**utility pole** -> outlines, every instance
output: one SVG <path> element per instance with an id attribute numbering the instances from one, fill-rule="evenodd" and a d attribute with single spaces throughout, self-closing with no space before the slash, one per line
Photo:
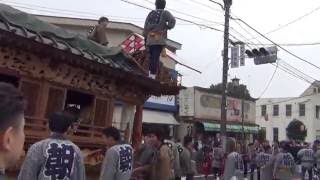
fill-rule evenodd
<path id="1" fill-rule="evenodd" d="M 228 56 L 229 36 L 229 28 L 230 12 L 230 8 L 232 4 L 232 0 L 224 0 L 225 18 L 224 36 L 224 40 L 223 59 L 223 63 L 222 82 L 222 91 L 221 110 L 221 136 L 223 144 L 223 149 L 226 150 L 227 131 L 226 130 L 227 118 L 226 99 L 227 99 L 226 95 L 228 78 L 228 64 L 229 60 Z"/>
<path id="2" fill-rule="evenodd" d="M 241 112 L 242 128 L 242 153 L 245 154 L 245 147 L 246 147 L 245 143 L 245 139 L 244 124 L 244 106 L 245 92 L 245 88 L 242 93 L 244 94 L 242 94 L 241 105 Z"/>

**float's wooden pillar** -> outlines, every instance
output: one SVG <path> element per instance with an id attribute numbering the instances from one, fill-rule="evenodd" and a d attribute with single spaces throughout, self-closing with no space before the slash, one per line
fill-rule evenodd
<path id="1" fill-rule="evenodd" d="M 142 139 L 142 127 L 143 121 L 142 123 L 143 113 L 143 105 L 137 105 L 134 119 L 133 131 L 132 136 L 133 147 L 136 149 L 137 148 L 141 145 Z"/>

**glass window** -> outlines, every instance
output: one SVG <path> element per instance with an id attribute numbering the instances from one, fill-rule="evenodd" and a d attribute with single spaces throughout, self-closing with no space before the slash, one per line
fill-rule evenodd
<path id="1" fill-rule="evenodd" d="M 305 116 L 305 104 L 299 104 L 299 116 Z"/>
<path id="2" fill-rule="evenodd" d="M 291 104 L 287 104 L 286 107 L 286 116 L 292 116 L 292 105 Z"/>
<path id="3" fill-rule="evenodd" d="M 273 105 L 273 116 L 279 116 L 279 105 Z"/>
<path id="4" fill-rule="evenodd" d="M 266 105 L 262 105 L 261 108 L 261 116 L 265 116 L 267 113 L 266 114 L 267 110 L 267 106 Z"/>

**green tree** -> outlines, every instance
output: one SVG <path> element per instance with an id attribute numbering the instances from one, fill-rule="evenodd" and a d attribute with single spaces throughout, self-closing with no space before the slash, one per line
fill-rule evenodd
<path id="1" fill-rule="evenodd" d="M 294 120 L 290 122 L 287 128 L 286 127 L 287 137 L 291 140 L 297 140 L 304 141 L 307 135 L 307 130 L 305 126 L 301 121 L 294 119 Z"/>
<path id="2" fill-rule="evenodd" d="M 241 84 L 238 86 L 234 85 L 233 83 L 229 82 L 227 85 L 227 96 L 238 98 L 243 98 L 247 100 L 257 100 L 253 98 L 252 98 L 249 92 L 249 91 L 245 85 Z M 222 93 L 222 83 L 218 83 L 220 84 L 212 85 L 211 84 L 210 89 L 213 93 L 220 94 Z"/>

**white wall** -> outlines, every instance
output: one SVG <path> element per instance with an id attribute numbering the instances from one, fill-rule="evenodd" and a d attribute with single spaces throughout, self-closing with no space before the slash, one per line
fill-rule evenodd
<path id="1" fill-rule="evenodd" d="M 126 40 L 131 33 L 132 32 L 130 32 L 126 30 L 122 30 L 108 29 L 107 32 L 107 37 L 109 41 L 109 46 L 119 46 L 122 42 Z M 62 25 L 58 24 L 58 26 L 59 26 L 73 32 L 81 34 L 85 36 L 87 36 L 87 34 L 91 26 L 84 26 L 66 25 Z M 176 64 L 172 59 L 167 56 L 165 57 L 161 57 L 161 59 L 160 59 L 164 66 L 171 69 L 175 69 Z"/>
<path id="2" fill-rule="evenodd" d="M 265 127 L 267 131 L 267 140 L 273 141 L 273 128 L 279 128 L 279 141 L 287 140 L 286 129 L 289 123 L 294 119 L 299 120 L 304 123 L 307 129 L 307 133 L 306 142 L 313 142 L 316 138 L 316 131 L 320 129 L 320 119 L 316 119 L 315 112 L 315 106 L 320 104 L 320 97 L 319 93 L 314 95 L 306 96 L 294 98 L 275 98 L 261 99 L 256 102 L 256 123 L 261 127 Z M 265 117 L 261 116 L 261 105 L 267 105 L 268 122 L 265 119 Z M 305 116 L 299 116 L 299 104 L 304 102 L 306 110 Z M 292 116 L 286 116 L 286 105 L 291 103 L 292 107 Z M 279 116 L 273 116 L 273 105 L 279 104 Z"/>

